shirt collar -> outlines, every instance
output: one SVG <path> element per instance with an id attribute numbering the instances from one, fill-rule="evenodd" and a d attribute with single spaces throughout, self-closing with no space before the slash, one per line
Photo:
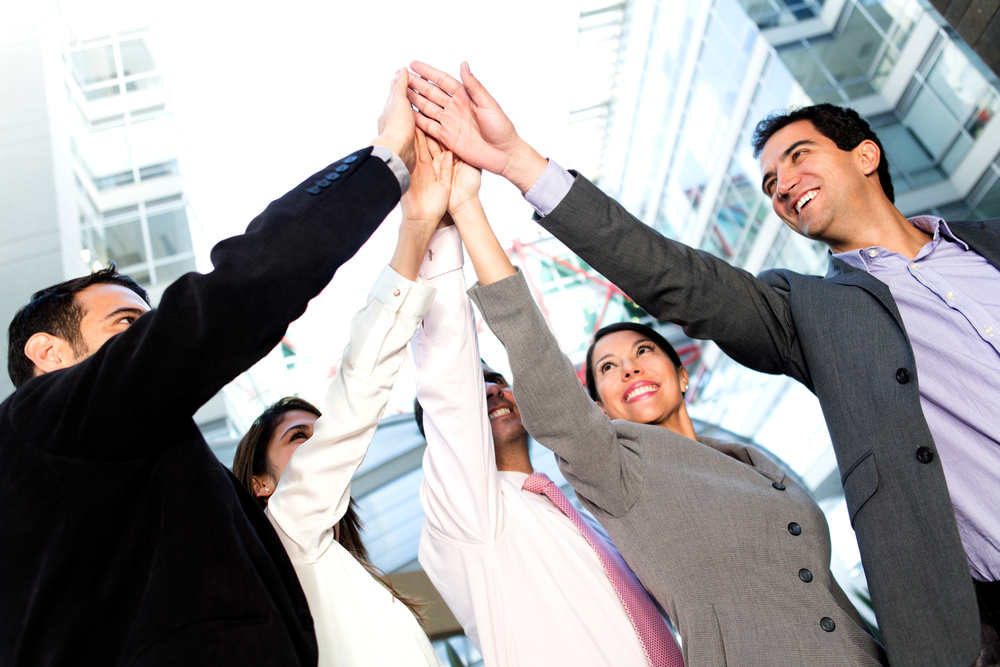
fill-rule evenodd
<path id="1" fill-rule="evenodd" d="M 936 246 L 942 236 L 951 241 L 958 243 L 963 249 L 968 250 L 969 246 L 952 233 L 946 221 L 939 217 L 930 215 L 913 216 L 907 219 L 910 224 L 932 236 L 931 245 Z M 837 259 L 857 269 L 868 270 L 867 262 L 873 259 L 890 254 L 887 250 L 879 246 L 873 246 L 836 253 L 828 250 L 829 256 Z"/>

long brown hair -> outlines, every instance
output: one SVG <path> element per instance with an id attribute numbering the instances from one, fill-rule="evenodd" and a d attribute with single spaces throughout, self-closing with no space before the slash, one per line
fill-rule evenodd
<path id="1" fill-rule="evenodd" d="M 296 409 L 321 417 L 321 411 L 310 403 L 298 397 L 285 397 L 272 404 L 256 419 L 238 445 L 235 454 L 233 466 L 233 473 L 253 495 L 253 477 L 267 475 L 274 479 L 278 478 L 268 459 L 268 446 L 270 439 L 285 413 Z M 338 523 L 337 540 L 362 566 L 367 572 L 387 589 L 396 599 L 405 604 L 423 626 L 424 620 L 420 610 L 428 604 L 417 599 L 400 593 L 381 569 L 372 564 L 361 537 L 363 525 L 358 515 L 356 502 L 352 497 L 345 515 Z M 254 496 L 261 507 L 266 508 L 268 498 Z"/>

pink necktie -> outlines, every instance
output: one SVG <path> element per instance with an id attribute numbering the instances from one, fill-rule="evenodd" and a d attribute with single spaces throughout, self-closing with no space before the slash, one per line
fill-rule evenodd
<path id="1" fill-rule="evenodd" d="M 543 473 L 534 473 L 529 476 L 522 486 L 524 490 L 545 496 L 575 524 L 596 552 L 603 566 L 626 610 L 639 638 L 650 667 L 683 667 L 683 657 L 674 639 L 645 590 L 617 552 L 609 548 L 608 544 L 583 519 L 555 483 Z"/>

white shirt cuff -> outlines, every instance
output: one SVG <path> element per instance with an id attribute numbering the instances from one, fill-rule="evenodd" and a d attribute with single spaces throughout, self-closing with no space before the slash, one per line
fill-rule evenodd
<path id="1" fill-rule="evenodd" d="M 568 193 L 575 180 L 572 174 L 550 158 L 546 167 L 542 174 L 524 196 L 528 203 L 543 217 L 548 215 L 558 206 Z"/>

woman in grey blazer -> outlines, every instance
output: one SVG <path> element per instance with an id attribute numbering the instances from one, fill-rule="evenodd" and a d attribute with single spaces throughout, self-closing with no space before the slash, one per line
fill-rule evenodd
<path id="1" fill-rule="evenodd" d="M 557 454 L 561 469 L 583 503 L 606 528 L 631 568 L 677 624 L 687 667 L 734 665 L 836 666 L 885 664 L 883 652 L 830 572 L 831 543 L 825 516 L 808 493 L 758 448 L 696 437 L 683 400 L 688 377 L 667 341 L 644 330 L 611 330 L 598 340 L 587 366 L 598 403 L 589 397 L 541 316 L 522 275 L 513 268 L 483 217 L 479 224 L 458 225 L 480 282 L 469 293 L 490 327 L 506 347 L 513 374 L 515 396 L 525 428 L 537 440 Z"/>

